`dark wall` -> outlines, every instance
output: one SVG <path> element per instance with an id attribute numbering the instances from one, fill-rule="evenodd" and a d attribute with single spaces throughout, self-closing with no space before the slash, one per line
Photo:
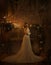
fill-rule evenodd
<path id="1" fill-rule="evenodd" d="M 7 0 L 0 0 L 0 18 L 4 16 L 7 10 L 8 2 Z"/>

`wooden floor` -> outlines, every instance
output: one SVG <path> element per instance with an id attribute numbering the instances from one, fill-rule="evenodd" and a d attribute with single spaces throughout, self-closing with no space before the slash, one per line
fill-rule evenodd
<path id="1" fill-rule="evenodd" d="M 0 65 L 51 65 L 51 63 L 47 62 L 43 62 L 35 63 L 20 63 L 14 64 L 10 63 L 0 62 Z"/>

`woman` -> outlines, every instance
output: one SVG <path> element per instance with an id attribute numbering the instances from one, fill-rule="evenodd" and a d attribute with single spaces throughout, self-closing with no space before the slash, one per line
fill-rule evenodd
<path id="1" fill-rule="evenodd" d="M 6 57 L 8 58 L 6 58 L 2 60 L 8 62 L 21 63 L 32 63 L 42 61 L 42 57 L 41 57 L 34 55 L 33 51 L 32 50 L 30 39 L 30 33 L 31 35 L 30 30 L 27 23 L 24 27 L 24 35 L 22 44 L 19 52 L 16 54 L 12 56 Z"/>

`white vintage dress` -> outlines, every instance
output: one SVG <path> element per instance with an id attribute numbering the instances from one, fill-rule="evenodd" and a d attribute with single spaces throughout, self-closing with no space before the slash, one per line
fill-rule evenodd
<path id="1" fill-rule="evenodd" d="M 26 31 L 27 34 L 24 35 L 22 44 L 20 49 L 18 53 L 14 55 L 10 56 L 7 57 L 2 60 L 2 61 L 14 63 L 32 63 L 42 61 L 42 57 L 37 56 L 33 53 L 30 40 L 30 31 L 28 27 Z"/>

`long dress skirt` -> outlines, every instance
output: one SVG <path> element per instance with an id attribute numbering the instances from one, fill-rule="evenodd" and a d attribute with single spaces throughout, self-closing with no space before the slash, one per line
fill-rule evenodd
<path id="1" fill-rule="evenodd" d="M 14 55 L 10 56 L 7 57 L 2 60 L 3 61 L 11 63 L 31 63 L 38 62 L 42 61 L 42 57 L 37 56 L 33 53 L 30 40 L 30 36 L 28 35 L 24 35 L 22 44 L 20 49 L 19 52 Z"/>

